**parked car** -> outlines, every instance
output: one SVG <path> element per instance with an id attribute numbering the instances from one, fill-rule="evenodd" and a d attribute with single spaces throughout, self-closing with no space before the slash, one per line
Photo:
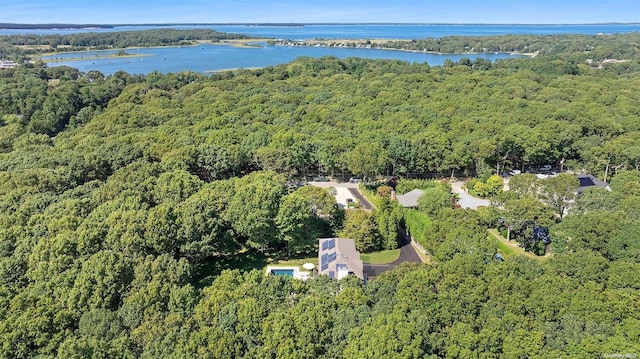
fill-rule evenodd
<path id="1" fill-rule="evenodd" d="M 509 174 L 513 176 L 514 175 L 516 175 L 521 174 L 521 170 L 514 169 L 514 170 L 509 171 Z"/>
<path id="2" fill-rule="evenodd" d="M 553 168 L 552 167 L 551 165 L 545 165 L 540 168 L 543 171 L 549 171 Z"/>
<path id="3" fill-rule="evenodd" d="M 361 179 L 356 177 L 353 177 L 349 179 L 349 182 L 352 183 L 358 183 L 362 180 Z"/>
<path id="4" fill-rule="evenodd" d="M 313 180 L 315 182 L 329 182 L 330 180 L 330 178 L 325 176 L 314 177 Z"/>

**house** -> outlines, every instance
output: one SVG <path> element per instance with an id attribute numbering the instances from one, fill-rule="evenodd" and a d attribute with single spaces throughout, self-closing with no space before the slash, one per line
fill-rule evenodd
<path id="1" fill-rule="evenodd" d="M 611 189 L 607 183 L 598 179 L 592 175 L 582 174 L 578 174 L 577 177 L 579 182 L 579 186 L 575 193 L 580 194 L 586 190 L 590 188 L 603 188 L 607 190 L 611 191 Z"/>
<path id="2" fill-rule="evenodd" d="M 8 60 L 0 60 L 0 69 L 9 69 L 14 68 L 18 66 L 18 64 L 12 61 Z"/>
<path id="3" fill-rule="evenodd" d="M 356 250 L 354 239 L 334 238 L 321 238 L 319 241 L 319 248 L 318 252 L 319 262 L 319 275 L 328 275 L 330 278 L 341 279 L 349 275 L 354 275 L 360 279 L 364 279 L 363 263 L 360 257 L 360 253 Z"/>
<path id="4" fill-rule="evenodd" d="M 403 195 L 397 195 L 396 197 L 399 203 L 405 208 L 414 208 L 414 209 L 418 207 L 418 202 L 420 198 L 424 193 L 425 192 L 419 189 L 415 189 Z"/>

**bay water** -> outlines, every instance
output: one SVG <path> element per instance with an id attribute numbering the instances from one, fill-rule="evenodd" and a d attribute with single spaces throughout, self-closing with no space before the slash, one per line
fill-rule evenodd
<path id="1" fill-rule="evenodd" d="M 520 55 L 502 54 L 433 54 L 403 51 L 356 48 L 270 46 L 262 42 L 260 47 L 237 47 L 229 45 L 205 45 L 155 48 L 127 49 L 127 53 L 139 57 L 109 57 L 118 51 L 102 51 L 60 54 L 43 58 L 48 60 L 55 59 L 49 66 L 72 66 L 84 71 L 97 70 L 106 75 L 122 70 L 127 72 L 144 74 L 156 71 L 164 73 L 186 71 L 207 72 L 238 68 L 251 68 L 271 66 L 289 62 L 301 56 L 315 57 L 334 56 L 339 58 L 356 57 L 375 59 L 395 59 L 404 61 L 422 63 L 426 62 L 432 66 L 441 65 L 448 59 L 456 61 L 464 57 L 472 59 L 480 57 L 493 61 Z M 48 29 L 0 30 L 0 34 L 68 34 L 92 31 L 100 32 L 136 30 L 155 28 L 170 28 L 185 29 L 208 28 L 223 32 L 238 33 L 256 37 L 297 40 L 324 39 L 404 39 L 437 38 L 447 36 L 485 36 L 515 34 L 547 35 L 552 34 L 607 34 L 640 31 L 640 24 L 549 25 L 467 25 L 445 24 L 308 24 L 304 25 L 225 25 L 117 26 L 110 28 L 78 29 Z"/>

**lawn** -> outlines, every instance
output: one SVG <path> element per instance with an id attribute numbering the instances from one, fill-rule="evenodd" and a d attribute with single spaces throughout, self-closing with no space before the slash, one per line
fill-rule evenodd
<path id="1" fill-rule="evenodd" d="M 364 263 L 373 264 L 386 264 L 392 262 L 398 258 L 400 254 L 400 249 L 395 249 L 393 250 L 386 250 L 377 252 L 365 253 L 361 253 L 360 257 Z"/>
<path id="2" fill-rule="evenodd" d="M 530 252 L 525 251 L 514 242 L 510 242 L 505 239 L 496 229 L 489 229 L 490 238 L 494 239 L 497 245 L 498 251 L 504 257 L 509 257 L 515 255 L 521 255 L 538 260 L 543 261 L 547 260 L 551 255 L 538 256 Z"/>
<path id="3" fill-rule="evenodd" d="M 192 284 L 198 288 L 203 288 L 209 286 L 213 281 L 223 270 L 230 269 L 238 269 L 242 271 L 249 271 L 253 269 L 264 269 L 267 265 L 288 266 L 301 266 L 305 263 L 312 263 L 318 265 L 318 256 L 287 259 L 279 259 L 269 258 L 259 251 L 251 249 L 247 249 L 239 252 L 234 255 L 208 258 L 208 260 L 194 268 L 196 273 Z M 361 258 L 364 263 L 377 264 L 384 264 L 389 263 L 397 259 L 400 253 L 400 248 L 394 250 L 390 250 L 361 254 Z"/>
<path id="4" fill-rule="evenodd" d="M 271 261 L 267 261 L 269 265 L 295 266 L 300 266 L 304 264 L 305 263 L 312 263 L 316 265 L 318 265 L 318 256 L 313 256 L 315 257 L 300 258 L 285 260 L 287 259 L 281 259 L 279 260 L 275 259 Z"/>

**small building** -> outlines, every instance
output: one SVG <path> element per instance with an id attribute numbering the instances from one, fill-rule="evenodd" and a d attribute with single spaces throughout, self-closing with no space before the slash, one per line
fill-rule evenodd
<path id="1" fill-rule="evenodd" d="M 12 61 L 8 60 L 0 60 L 0 69 L 9 69 L 14 68 L 18 66 L 18 64 Z"/>
<path id="2" fill-rule="evenodd" d="M 405 208 L 417 208 L 419 200 L 425 192 L 419 189 L 415 189 L 403 195 L 397 195 L 396 197 L 399 203 Z"/>
<path id="3" fill-rule="evenodd" d="M 607 183 L 591 175 L 583 174 L 579 174 L 577 177 L 579 182 L 579 186 L 575 193 L 580 194 L 586 190 L 590 188 L 602 188 L 611 191 L 611 189 Z"/>
<path id="4" fill-rule="evenodd" d="M 354 275 L 359 278 L 364 280 L 363 262 L 360 258 L 360 253 L 356 250 L 354 239 L 334 238 L 321 238 L 319 241 L 319 248 L 318 252 L 319 260 L 319 275 L 328 275 L 330 278 L 341 279 L 349 275 Z"/>

